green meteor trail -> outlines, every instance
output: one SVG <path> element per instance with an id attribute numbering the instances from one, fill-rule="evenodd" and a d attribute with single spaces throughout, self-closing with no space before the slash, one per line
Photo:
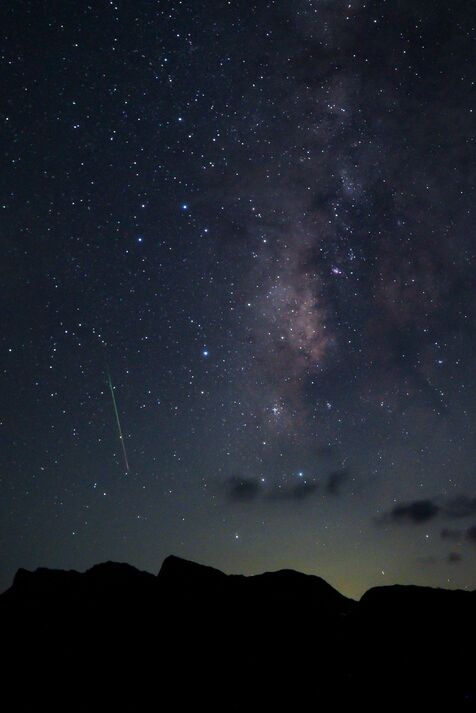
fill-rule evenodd
<path id="1" fill-rule="evenodd" d="M 121 427 L 118 410 L 115 397 L 111 376 L 107 369 L 108 382 L 111 393 L 114 411 L 118 430 L 119 438 L 121 443 L 123 454 L 126 472 L 129 473 L 129 469 L 130 471 L 124 440 Z"/>

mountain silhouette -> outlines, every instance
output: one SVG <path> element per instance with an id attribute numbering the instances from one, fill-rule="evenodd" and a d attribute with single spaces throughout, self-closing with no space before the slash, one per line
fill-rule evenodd
<path id="1" fill-rule="evenodd" d="M 227 574 L 210 567 L 169 555 L 156 576 L 123 563 L 105 562 L 82 573 L 41 568 L 33 572 L 19 569 L 9 590 L 0 596 L 0 621 L 7 662 L 3 669 L 4 696 L 15 695 L 15 710 L 122 711 L 189 710 L 200 707 L 213 711 L 313 710 L 361 705 L 372 708 L 444 705 L 453 710 L 472 710 L 476 706 L 473 643 L 476 630 L 476 593 L 409 586 L 376 587 L 365 593 L 359 602 L 348 599 L 319 577 L 286 570 L 250 576 Z"/>
<path id="2" fill-rule="evenodd" d="M 355 603 L 341 594 L 320 577 L 299 573 L 292 570 L 283 570 L 251 576 L 235 575 L 227 575 L 216 569 L 183 559 L 172 555 L 165 559 L 158 575 L 158 582 L 164 594 L 168 593 L 178 598 L 190 600 L 190 604 L 199 601 L 203 607 L 203 599 L 208 601 L 219 596 L 230 602 L 238 602 L 241 609 L 256 606 L 265 603 L 267 607 L 291 605 L 313 607 L 321 613 L 344 614 L 350 612 Z"/>

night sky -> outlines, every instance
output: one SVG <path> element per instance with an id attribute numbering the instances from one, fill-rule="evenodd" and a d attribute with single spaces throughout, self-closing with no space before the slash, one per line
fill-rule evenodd
<path id="1" fill-rule="evenodd" d="M 156 573 L 170 552 L 232 572 L 251 573 L 287 567 L 322 576 L 347 595 L 357 597 L 371 585 L 401 583 L 476 588 L 476 345 L 475 134 L 474 87 L 476 8 L 470 0 L 285 0 L 61 2 L 16 0 L 0 9 L 2 81 L 1 261 L 0 590 L 8 587 L 17 568 L 42 566 L 81 569 L 112 558 Z M 122 449 L 108 377 L 110 373 L 129 469 Z"/>

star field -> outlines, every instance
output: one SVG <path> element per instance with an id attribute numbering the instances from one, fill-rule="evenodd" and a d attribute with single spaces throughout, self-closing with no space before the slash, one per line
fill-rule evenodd
<path id="1" fill-rule="evenodd" d="M 233 572 L 251 573 L 285 566 L 321 575 L 346 594 L 357 597 L 371 585 L 396 582 L 475 588 L 476 528 L 475 238 L 474 8 L 467 2 L 324 0 L 281 1 L 40 3 L 23 0 L 1 9 L 2 125 L 1 225 L 3 265 L 1 364 L 2 381 L 0 515 L 1 586 L 6 589 L 17 567 L 85 568 L 105 559 L 121 560 L 155 572 L 169 552 Z M 108 381 L 110 373 L 129 469 L 125 463 Z"/>

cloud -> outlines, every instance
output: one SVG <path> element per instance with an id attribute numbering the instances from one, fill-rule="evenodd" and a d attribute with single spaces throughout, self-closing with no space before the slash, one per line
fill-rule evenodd
<path id="1" fill-rule="evenodd" d="M 335 495 L 340 495 L 341 491 L 341 487 L 344 482 L 347 481 L 349 477 L 349 473 L 347 469 L 339 469 L 341 470 L 336 470 L 330 473 L 328 479 L 326 486 L 326 490 L 328 494 Z"/>
<path id="2" fill-rule="evenodd" d="M 306 499 L 315 493 L 317 489 L 317 484 L 313 482 L 301 482 L 292 487 L 287 493 L 287 497 L 291 497 L 291 499 L 300 500 Z"/>
<path id="3" fill-rule="evenodd" d="M 436 516 L 440 515 L 449 519 L 458 519 L 467 517 L 476 514 L 476 497 L 471 497 L 464 494 L 449 500 L 438 499 L 422 499 L 407 503 L 398 504 L 391 510 L 383 515 L 378 521 L 385 523 L 396 523 L 419 524 L 433 520 Z M 463 533 L 457 529 L 445 528 L 441 530 L 441 535 L 442 539 L 455 540 L 461 539 Z"/>
<path id="4" fill-rule="evenodd" d="M 317 491 L 317 482 L 305 480 L 307 481 L 300 481 L 291 485 L 282 486 L 278 485 L 269 490 L 268 493 L 271 499 L 277 500 L 298 501 L 303 501 L 314 495 Z"/>
<path id="5" fill-rule="evenodd" d="M 471 527 L 466 531 L 466 536 L 469 541 L 476 544 L 476 525 Z"/>
<path id="6" fill-rule="evenodd" d="M 452 540 L 457 541 L 462 539 L 463 532 L 461 530 L 455 529 L 443 528 L 441 531 L 441 538 L 447 540 Z"/>
<path id="7" fill-rule="evenodd" d="M 255 500 L 260 494 L 262 489 L 257 479 L 245 478 L 231 477 L 227 483 L 228 489 L 228 497 L 235 502 L 249 502 Z"/>
<path id="8" fill-rule="evenodd" d="M 261 481 L 255 478 L 242 478 L 234 476 L 225 483 L 228 498 L 235 503 L 250 503 L 266 497 L 269 500 L 274 500 L 301 501 L 306 500 L 312 496 L 317 492 L 318 486 L 315 481 L 306 480 L 302 480 L 289 484 L 274 484 L 265 488 Z"/>
<path id="9" fill-rule="evenodd" d="M 397 523 L 403 523 L 418 524 L 426 522 L 435 518 L 441 510 L 432 500 L 419 500 L 412 502 L 395 506 L 385 517 L 386 520 Z"/>
<path id="10" fill-rule="evenodd" d="M 303 501 L 319 495 L 340 496 L 342 492 L 342 487 L 350 477 L 350 472 L 345 467 L 331 471 L 323 481 L 312 477 L 303 478 L 290 477 L 274 481 L 262 478 L 252 477 L 242 477 L 236 474 L 220 484 L 221 491 L 225 490 L 226 497 L 234 503 L 245 504 L 258 501 L 262 503 L 271 501 L 276 502 L 292 501 L 296 502 Z"/>

